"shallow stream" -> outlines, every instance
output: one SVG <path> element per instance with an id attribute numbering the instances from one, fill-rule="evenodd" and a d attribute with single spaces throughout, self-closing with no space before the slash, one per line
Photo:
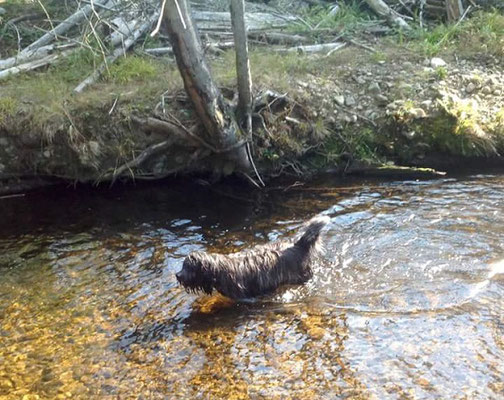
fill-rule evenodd
<path id="1" fill-rule="evenodd" d="M 262 399 L 386 399 L 504 399 L 504 176 L 480 175 L 466 177 L 415 182 L 319 182 L 270 189 L 262 194 L 226 187 L 163 185 L 105 189 L 94 192 L 55 189 L 16 198 L 0 199 L 0 399 L 100 398 L 141 399 Z M 195 250 L 233 252 L 260 243 L 294 236 L 303 222 L 320 213 L 332 217 L 324 238 L 325 254 L 314 265 L 314 278 L 302 287 L 291 288 L 255 302 L 230 304 L 220 297 L 188 294 L 176 284 L 174 273 L 179 270 L 184 256 Z"/>

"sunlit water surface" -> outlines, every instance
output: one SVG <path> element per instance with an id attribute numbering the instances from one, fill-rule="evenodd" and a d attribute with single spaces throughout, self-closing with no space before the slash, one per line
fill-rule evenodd
<path id="1" fill-rule="evenodd" d="M 260 194 L 220 187 L 151 186 L 98 191 L 53 191 L 0 201 L 0 399 L 92 398 L 149 399 L 195 398 L 400 399 L 493 399 L 504 398 L 504 178 L 499 176 L 475 176 L 422 182 L 347 183 L 345 188 L 326 181 L 284 190 L 276 187 Z M 332 217 L 324 237 L 325 255 L 314 264 L 314 278 L 302 287 L 291 288 L 254 302 L 228 304 L 223 298 L 187 294 L 177 285 L 174 274 L 188 253 L 195 250 L 232 252 L 272 240 L 294 236 L 303 222 L 319 213 Z"/>

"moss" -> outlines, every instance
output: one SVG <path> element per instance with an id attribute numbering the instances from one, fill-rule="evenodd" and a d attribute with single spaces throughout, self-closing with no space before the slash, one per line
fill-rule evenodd
<path id="1" fill-rule="evenodd" d="M 430 151 L 458 156 L 482 156 L 487 157 L 497 155 L 499 145 L 495 134 L 490 134 L 488 129 L 484 130 L 480 125 L 481 117 L 478 110 L 477 103 L 468 99 L 461 99 L 454 96 L 438 102 L 438 110 L 426 118 L 416 119 L 409 116 L 408 110 L 412 110 L 415 106 L 414 102 L 407 103 L 396 112 L 394 119 L 398 132 L 408 131 L 415 132 L 415 136 L 407 138 L 403 134 L 396 135 L 393 139 L 393 154 L 403 160 L 411 160 L 420 148 L 423 153 L 427 147 Z M 496 122 L 495 127 L 499 126 Z"/>
<path id="2" fill-rule="evenodd" d="M 122 84 L 134 81 L 144 81 L 152 79 L 162 73 L 159 63 L 152 60 L 135 56 L 127 56 L 120 59 L 120 60 L 109 67 L 109 71 L 108 78 L 113 82 Z"/>
<path id="3" fill-rule="evenodd" d="M 383 52 L 380 51 L 376 51 L 372 53 L 371 58 L 374 62 L 379 63 L 383 62 L 387 60 L 387 54 Z"/>

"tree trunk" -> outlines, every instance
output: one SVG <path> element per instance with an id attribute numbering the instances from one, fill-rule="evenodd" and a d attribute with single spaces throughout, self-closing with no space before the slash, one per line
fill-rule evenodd
<path id="1" fill-rule="evenodd" d="M 250 116 L 252 107 L 252 85 L 248 50 L 247 33 L 244 16 L 244 0 L 231 0 L 230 4 L 231 18 L 235 45 L 236 59 L 237 78 L 239 98 L 238 103 L 238 115 L 241 121 Z"/>
<path id="2" fill-rule="evenodd" d="M 192 21 L 188 4 L 186 0 L 167 0 L 164 16 L 178 67 L 184 82 L 185 89 L 194 106 L 196 112 L 206 130 L 207 140 L 220 150 L 231 149 L 226 155 L 228 160 L 232 161 L 240 170 L 249 169 L 249 162 L 246 152 L 245 146 L 236 147 L 240 134 L 240 129 L 230 106 L 217 87 L 213 79 L 209 68 L 204 58 L 200 40 Z"/>
<path id="3" fill-rule="evenodd" d="M 446 0 L 446 5 L 447 15 L 448 21 L 452 22 L 454 21 L 458 21 L 461 17 L 463 15 L 464 11 L 461 0 Z"/>

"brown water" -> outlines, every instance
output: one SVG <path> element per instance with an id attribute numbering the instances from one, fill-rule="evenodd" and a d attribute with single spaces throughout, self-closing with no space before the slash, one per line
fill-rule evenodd
<path id="1" fill-rule="evenodd" d="M 273 189 L 261 194 L 221 187 L 151 186 L 98 191 L 55 191 L 0 201 L 0 399 L 100 398 L 141 399 L 217 398 L 376 399 L 504 399 L 504 260 L 504 176 L 478 176 L 423 182 L 347 183 L 345 188 L 326 182 L 294 187 L 289 190 Z M 315 277 L 303 287 L 293 288 L 255 302 L 228 305 L 220 298 L 189 295 L 176 285 L 174 274 L 180 267 L 183 257 L 195 249 L 230 252 L 258 243 L 293 236 L 302 222 L 321 212 L 333 218 L 324 239 L 326 254 L 314 265 Z"/>

